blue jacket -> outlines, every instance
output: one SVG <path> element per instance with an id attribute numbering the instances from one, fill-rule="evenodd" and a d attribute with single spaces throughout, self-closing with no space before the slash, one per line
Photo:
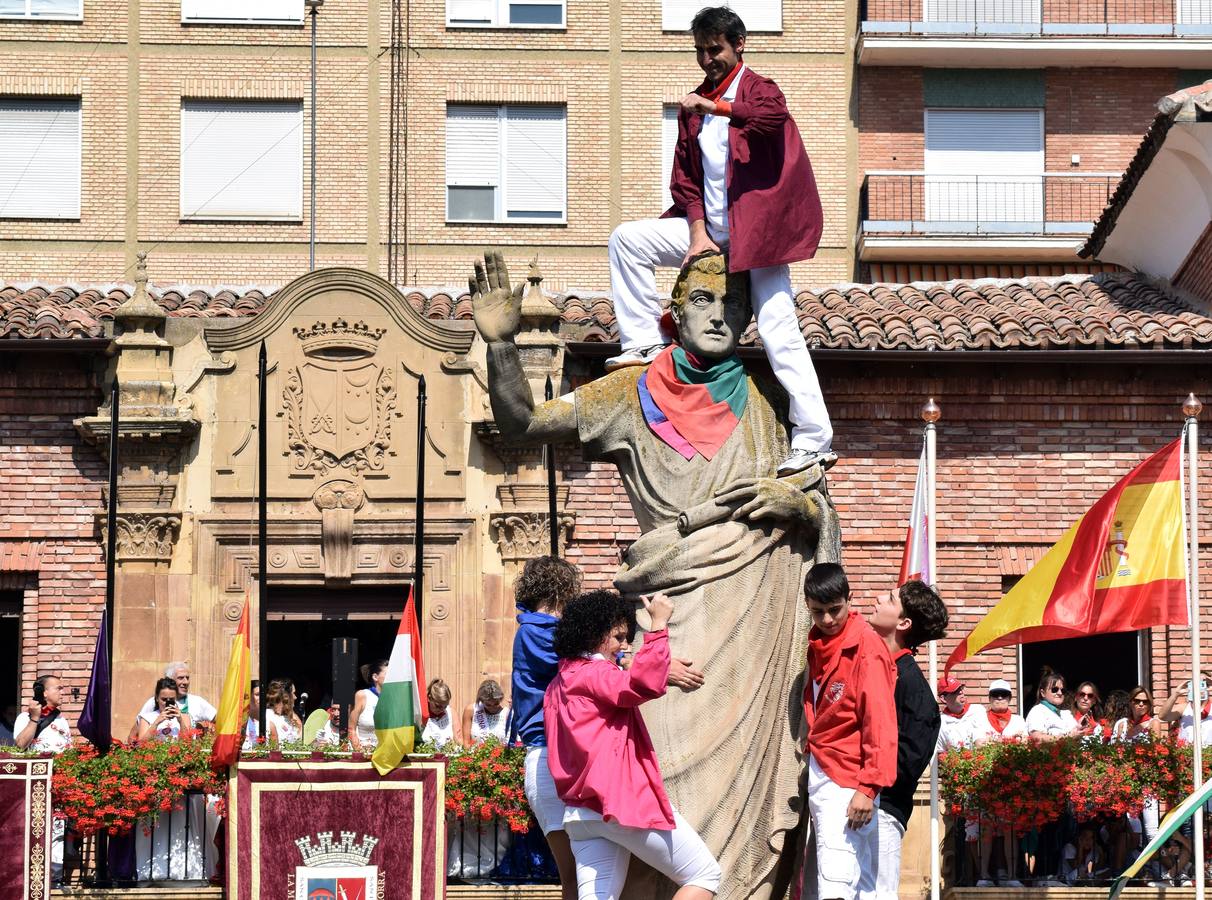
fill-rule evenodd
<path id="1" fill-rule="evenodd" d="M 513 668 L 511 684 L 512 713 L 509 741 L 512 745 L 519 737 L 524 746 L 545 746 L 543 702 L 546 689 L 557 673 L 559 661 L 553 650 L 554 633 L 558 618 L 544 613 L 531 612 L 519 607 L 518 624 L 513 649 Z"/>

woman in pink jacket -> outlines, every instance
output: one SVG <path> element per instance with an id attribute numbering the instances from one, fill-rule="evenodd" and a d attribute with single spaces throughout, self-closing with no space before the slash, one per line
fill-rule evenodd
<path id="1" fill-rule="evenodd" d="M 611 591 L 593 591 L 569 603 L 555 631 L 554 648 L 560 660 L 558 674 L 545 691 L 544 710 L 549 766 L 557 791 L 566 805 L 564 824 L 575 857 L 580 900 L 618 900 L 632 854 L 679 885 L 675 900 L 710 900 L 722 879 L 719 864 L 697 833 L 671 805 L 665 791 L 653 745 L 638 708 L 642 703 L 664 695 L 670 663 L 667 626 L 674 606 L 662 593 L 643 600 L 652 624 L 630 667 L 619 667 L 636 629 L 633 605 Z"/>

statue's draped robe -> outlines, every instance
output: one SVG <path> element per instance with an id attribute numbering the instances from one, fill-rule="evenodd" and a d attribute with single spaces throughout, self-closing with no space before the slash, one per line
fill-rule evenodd
<path id="1" fill-rule="evenodd" d="M 635 386 L 642 367 L 622 369 L 575 391 L 578 433 L 587 459 L 612 461 L 618 468 L 643 534 L 628 551 L 615 584 L 625 593 L 666 592 L 675 601 L 669 640 L 673 656 L 692 659 L 705 673 L 706 685 L 689 694 L 672 687 L 665 697 L 642 706 L 672 803 L 702 836 L 723 867 L 720 900 L 781 897 L 791 872 L 790 858 L 780 867 L 780 856 L 794 851 L 786 837 L 799 824 L 802 720 L 798 694 L 810 622 L 802 596 L 803 574 L 813 561 L 838 560 L 840 545 L 836 515 L 826 495 L 816 488 L 807 492 L 820 511 L 820 531 L 764 520 L 759 526 L 725 520 L 682 535 L 677 528 L 678 514 L 712 500 L 717 491 L 739 478 L 771 477 L 788 452 L 786 398 L 775 385 L 749 378 L 749 402 L 740 422 L 713 460 L 685 459 L 654 436 L 644 421 Z M 634 860 L 625 897 L 641 900 L 672 894 L 672 888 Z"/>

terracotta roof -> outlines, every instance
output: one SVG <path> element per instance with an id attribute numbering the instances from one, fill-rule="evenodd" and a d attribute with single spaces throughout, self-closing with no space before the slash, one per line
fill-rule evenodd
<path id="1" fill-rule="evenodd" d="M 1118 272 L 1059 277 L 837 286 L 800 292 L 796 299 L 801 329 L 813 348 L 905 350 L 1095 349 L 1104 348 L 1165 349 L 1212 348 L 1212 318 L 1196 302 L 1166 285 L 1133 273 Z M 104 337 L 104 322 L 129 295 L 129 286 L 93 288 L 0 287 L 0 339 Z M 232 289 L 172 288 L 150 292 L 170 316 L 214 317 L 255 315 L 273 294 L 269 289 Z M 609 297 L 591 292 L 571 292 L 553 298 L 571 335 L 584 342 L 617 342 L 617 326 Z M 405 296 L 416 310 L 431 319 L 471 319 L 470 299 L 465 291 L 405 289 Z M 755 326 L 750 325 L 741 344 L 759 344 Z"/>
<path id="2" fill-rule="evenodd" d="M 1165 141 L 1171 126 L 1178 121 L 1206 121 L 1212 114 L 1212 80 L 1202 84 L 1183 89 L 1162 98 L 1157 104 L 1158 112 L 1145 134 L 1135 154 L 1103 212 L 1095 223 L 1090 235 L 1078 252 L 1080 258 L 1095 257 L 1103 248 L 1114 227 L 1119 215 Z"/>

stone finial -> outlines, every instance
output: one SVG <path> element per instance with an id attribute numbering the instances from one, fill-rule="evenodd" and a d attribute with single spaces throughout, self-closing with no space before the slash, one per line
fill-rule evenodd
<path id="1" fill-rule="evenodd" d="M 141 327 L 153 329 L 166 320 L 166 314 L 151 298 L 147 291 L 146 252 L 141 251 L 137 253 L 136 272 L 134 280 L 135 287 L 131 297 L 117 308 L 114 313 L 115 323 L 120 324 L 124 331 L 137 330 Z"/>
<path id="2" fill-rule="evenodd" d="M 522 299 L 521 310 L 522 317 L 541 324 L 549 324 L 558 320 L 561 315 L 559 308 L 546 298 L 540 286 L 543 278 L 539 268 L 537 254 L 529 264 L 527 279 L 529 286 Z"/>

